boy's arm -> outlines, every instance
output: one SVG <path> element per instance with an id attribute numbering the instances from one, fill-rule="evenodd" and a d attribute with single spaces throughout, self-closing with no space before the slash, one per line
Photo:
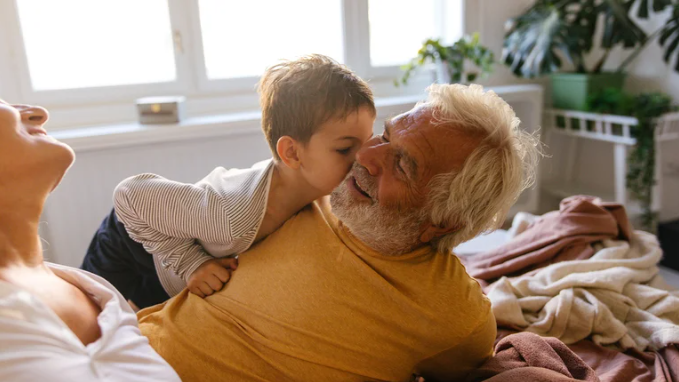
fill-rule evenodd
<path id="1" fill-rule="evenodd" d="M 124 225 L 131 238 L 141 243 L 148 252 L 158 257 L 163 265 L 169 267 L 178 275 L 187 282 L 190 275 L 202 264 L 213 259 L 195 239 L 211 242 L 227 243 L 233 241 L 225 206 L 226 200 L 219 192 L 219 188 L 203 181 L 197 185 L 175 182 L 153 174 L 142 174 L 127 179 L 120 183 L 114 193 L 114 203 L 117 217 Z"/>

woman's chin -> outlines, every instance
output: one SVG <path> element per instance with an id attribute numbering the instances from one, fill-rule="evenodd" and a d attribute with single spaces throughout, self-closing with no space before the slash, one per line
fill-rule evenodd
<path id="1" fill-rule="evenodd" d="M 52 189 L 52 191 L 58 186 L 65 175 L 75 161 L 75 153 L 71 147 L 61 142 L 55 141 L 58 146 L 58 150 L 55 150 L 55 156 L 53 159 L 53 163 L 55 164 L 54 171 L 57 178 Z"/>

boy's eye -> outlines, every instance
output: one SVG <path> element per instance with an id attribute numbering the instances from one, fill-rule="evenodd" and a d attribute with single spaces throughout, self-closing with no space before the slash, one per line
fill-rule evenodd
<path id="1" fill-rule="evenodd" d="M 349 148 L 341 149 L 337 149 L 336 151 L 342 155 L 348 155 L 351 150 L 351 147 L 347 147 Z"/>

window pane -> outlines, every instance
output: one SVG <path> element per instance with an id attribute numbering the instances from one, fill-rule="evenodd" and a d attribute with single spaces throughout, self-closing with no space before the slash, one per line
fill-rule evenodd
<path id="1" fill-rule="evenodd" d="M 246 1 L 200 0 L 199 5 L 207 78 L 214 79 L 254 76 L 260 76 L 265 69 L 281 59 L 290 59 L 304 54 L 318 53 L 327 55 L 341 62 L 343 61 L 343 36 L 341 0 L 250 0 Z"/>
<path id="2" fill-rule="evenodd" d="M 17 0 L 19 14 L 33 88 L 37 90 L 47 90 L 137 84 L 173 81 L 176 77 L 172 35 L 167 0 Z"/>
<path id="3" fill-rule="evenodd" d="M 444 33 L 443 21 L 445 17 L 445 24 L 455 22 L 447 17 L 444 12 L 448 2 L 459 4 L 459 0 L 416 0 L 369 0 L 369 7 L 371 66 L 388 66 L 404 64 L 410 59 L 416 56 L 418 50 L 426 39 L 442 37 Z"/>

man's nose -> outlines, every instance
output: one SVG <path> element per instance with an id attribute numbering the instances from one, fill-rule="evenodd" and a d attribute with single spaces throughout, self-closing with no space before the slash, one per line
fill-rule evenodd
<path id="1" fill-rule="evenodd" d="M 373 138 L 365 143 L 356 155 L 356 159 L 357 163 L 365 167 L 371 176 L 376 176 L 380 174 L 384 155 L 386 155 L 386 150 L 378 138 Z"/>
<path id="2" fill-rule="evenodd" d="M 21 118 L 23 122 L 27 124 L 40 125 L 46 123 L 49 118 L 49 114 L 47 110 L 41 107 L 37 106 L 25 106 L 20 109 Z"/>

